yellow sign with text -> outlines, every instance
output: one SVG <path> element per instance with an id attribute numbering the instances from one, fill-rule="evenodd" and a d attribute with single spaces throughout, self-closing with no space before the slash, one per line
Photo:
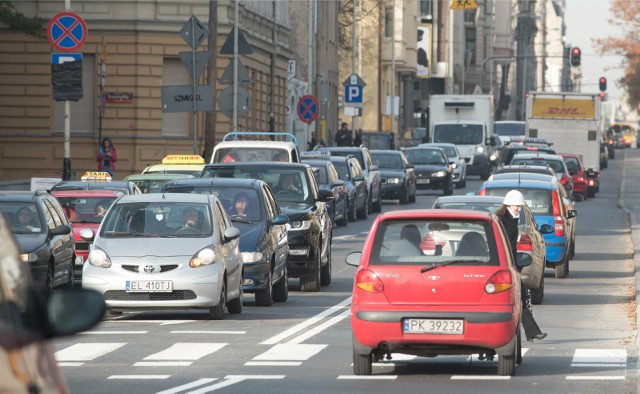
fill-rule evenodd
<path id="1" fill-rule="evenodd" d="M 450 8 L 452 10 L 460 10 L 473 9 L 477 9 L 478 7 L 476 0 L 452 0 L 452 2 Z"/>
<path id="2" fill-rule="evenodd" d="M 596 114 L 596 105 L 593 100 L 573 99 L 568 98 L 564 99 L 548 98 L 535 98 L 532 103 L 531 114 L 531 118 L 549 118 L 572 119 L 594 119 Z"/>

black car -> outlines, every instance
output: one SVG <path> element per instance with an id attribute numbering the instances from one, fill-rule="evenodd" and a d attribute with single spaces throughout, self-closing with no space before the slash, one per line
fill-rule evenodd
<path id="1" fill-rule="evenodd" d="M 332 202 L 328 204 L 329 214 L 333 223 L 339 226 L 346 226 L 348 221 L 348 192 L 344 182 L 340 177 L 334 165 L 328 160 L 320 160 L 316 158 L 309 158 L 303 153 L 301 162 L 308 164 L 313 167 L 317 182 L 320 188 L 328 189 L 332 190 L 334 198 Z"/>
<path id="2" fill-rule="evenodd" d="M 282 214 L 270 187 L 263 181 L 252 179 L 201 178 L 169 181 L 164 187 L 163 192 L 170 193 L 190 193 L 215 194 L 227 212 L 234 226 L 241 231 L 239 248 L 243 258 L 243 288 L 245 293 L 255 293 L 256 306 L 271 306 L 273 302 L 285 302 L 288 297 L 288 285 L 287 262 L 288 249 L 286 224 L 290 221 L 287 216 Z"/>
<path id="3" fill-rule="evenodd" d="M 281 209 L 290 218 L 287 225 L 289 250 L 287 266 L 289 277 L 300 278 L 300 287 L 302 291 L 319 291 L 321 285 L 325 286 L 331 284 L 331 249 L 332 225 L 326 205 L 333 199 L 333 193 L 327 189 L 319 189 L 313 173 L 313 168 L 307 164 L 279 162 L 238 162 L 230 163 L 208 164 L 203 170 L 202 177 L 243 178 L 263 180 L 270 186 Z"/>
<path id="4" fill-rule="evenodd" d="M 416 175 L 416 186 L 418 190 L 433 189 L 442 189 L 444 195 L 451 195 L 453 192 L 453 168 L 442 148 L 430 147 L 412 147 L 410 148 L 405 148 L 404 152 L 407 159 L 414 166 L 414 170 Z"/>
<path id="5" fill-rule="evenodd" d="M 561 156 L 553 154 L 545 154 L 534 152 L 533 153 L 519 154 L 511 160 L 511 164 L 518 165 L 547 166 L 552 168 L 569 196 L 573 199 L 573 180 L 563 159 Z"/>
<path id="6" fill-rule="evenodd" d="M 507 165 L 496 168 L 493 174 L 511 173 L 515 173 L 528 172 L 542 174 L 547 175 L 556 176 L 554 169 L 548 166 L 538 165 Z"/>
<path id="7" fill-rule="evenodd" d="M 405 204 L 416 201 L 416 177 L 413 164 L 409 163 L 404 153 L 400 151 L 388 150 L 370 150 L 373 161 L 379 167 L 381 175 L 382 191 L 382 199 L 399 199 L 401 204 Z"/>
<path id="8" fill-rule="evenodd" d="M 2 191 L 0 195 L 0 210 L 5 216 L 10 224 L 15 238 L 21 250 L 21 258 L 23 262 L 28 263 L 35 283 L 42 293 L 49 297 L 54 288 L 64 286 L 73 288 L 74 284 L 73 265 L 75 261 L 75 244 L 71 224 L 66 216 L 62 207 L 53 195 L 46 191 Z"/>
<path id="9" fill-rule="evenodd" d="M 120 191 L 126 195 L 137 194 L 142 194 L 142 192 L 138 186 L 132 181 L 60 181 L 51 188 L 51 191 L 85 190 L 111 190 Z"/>
<path id="10" fill-rule="evenodd" d="M 498 166 L 503 165 L 509 165 L 513 159 L 514 156 L 523 153 L 539 153 L 556 154 L 556 151 L 552 148 L 552 144 L 541 138 L 512 138 L 512 140 L 505 143 L 499 151 L 498 160 Z"/>

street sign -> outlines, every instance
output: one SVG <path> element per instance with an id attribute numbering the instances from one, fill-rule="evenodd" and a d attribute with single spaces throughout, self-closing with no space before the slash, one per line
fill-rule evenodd
<path id="1" fill-rule="evenodd" d="M 320 110 L 320 106 L 318 100 L 312 95 L 304 95 L 299 99 L 297 107 L 297 113 L 300 120 L 304 122 L 309 124 L 313 122 L 318 116 Z"/>
<path id="2" fill-rule="evenodd" d="M 82 58 L 82 53 L 52 53 L 51 56 L 51 63 L 54 64 L 61 64 L 69 62 L 77 61 L 81 61 L 83 57 Z"/>
<path id="3" fill-rule="evenodd" d="M 180 52 L 179 54 L 182 61 L 190 75 L 192 79 L 198 79 L 204 70 L 211 53 L 210 51 L 202 51 L 198 52 L 195 52 L 195 75 L 193 75 L 193 52 Z"/>
<path id="4" fill-rule="evenodd" d="M 234 31 L 235 27 L 233 27 L 227 36 L 227 37 L 220 50 L 219 54 L 224 55 L 234 55 Z M 253 54 L 253 50 L 241 30 L 239 28 L 238 33 L 238 54 L 241 55 Z"/>
<path id="5" fill-rule="evenodd" d="M 64 52 L 72 52 L 82 47 L 86 40 L 88 35 L 87 27 L 83 19 L 77 14 L 70 12 L 63 12 L 57 14 L 49 21 L 47 31 L 47 37 L 52 46 L 58 50 Z"/>
<path id="6" fill-rule="evenodd" d="M 162 112 L 192 112 L 194 98 L 192 85 L 181 85 L 177 86 L 161 86 L 162 108 Z M 207 85 L 196 85 L 196 111 L 204 112 L 213 110 L 213 99 L 211 86 Z"/>
<path id="7" fill-rule="evenodd" d="M 366 83 L 361 78 L 359 75 L 354 73 L 355 74 L 350 75 L 343 83 L 344 86 L 349 85 L 359 85 L 366 86 Z"/>
<path id="8" fill-rule="evenodd" d="M 345 107 L 361 107 L 363 102 L 363 85 L 354 84 L 352 85 L 345 85 Z"/>
<path id="9" fill-rule="evenodd" d="M 476 0 L 452 0 L 452 2 L 450 8 L 452 10 L 460 10 L 473 9 L 477 9 L 478 7 Z"/>
<path id="10" fill-rule="evenodd" d="M 297 63 L 297 61 L 295 60 L 288 60 L 288 71 L 287 75 L 288 77 L 288 81 L 296 77 Z"/>
<path id="11" fill-rule="evenodd" d="M 193 14 L 190 19 L 185 24 L 180 31 L 180 35 L 188 45 L 194 49 L 198 48 L 204 39 L 208 36 L 209 32 L 208 28 Z"/>
<path id="12" fill-rule="evenodd" d="M 238 84 L 248 85 L 253 83 L 246 69 L 242 64 L 238 58 Z M 223 85 L 229 85 L 233 84 L 233 59 L 227 67 L 223 73 L 223 74 L 219 80 L 219 83 Z"/>
<path id="13" fill-rule="evenodd" d="M 220 111 L 222 112 L 230 118 L 234 117 L 233 116 L 233 86 L 228 86 L 221 92 L 218 103 Z M 243 117 L 248 113 L 250 109 L 250 95 L 243 87 L 237 86 L 237 117 Z"/>

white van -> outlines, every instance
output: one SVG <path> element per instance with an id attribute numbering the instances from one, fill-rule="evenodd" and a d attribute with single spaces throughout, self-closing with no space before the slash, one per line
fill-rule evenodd
<path id="1" fill-rule="evenodd" d="M 222 141 L 215 146 L 210 163 L 241 162 L 283 161 L 296 163 L 300 163 L 300 157 L 298 149 L 297 140 L 293 134 L 285 133 L 255 132 L 232 132 L 225 135 Z"/>

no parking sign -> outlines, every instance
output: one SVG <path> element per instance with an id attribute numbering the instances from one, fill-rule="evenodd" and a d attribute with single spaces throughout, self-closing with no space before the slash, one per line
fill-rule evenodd
<path id="1" fill-rule="evenodd" d="M 79 15 L 71 12 L 63 12 L 55 15 L 49 22 L 47 32 L 48 39 L 52 46 L 63 52 L 71 52 L 76 50 L 83 46 L 87 38 L 88 32 L 85 22 Z"/>
<path id="2" fill-rule="evenodd" d="M 309 124 L 313 122 L 318 116 L 320 108 L 318 100 L 312 95 L 306 95 L 301 97 L 298 103 L 297 108 L 297 113 L 300 120 Z"/>

